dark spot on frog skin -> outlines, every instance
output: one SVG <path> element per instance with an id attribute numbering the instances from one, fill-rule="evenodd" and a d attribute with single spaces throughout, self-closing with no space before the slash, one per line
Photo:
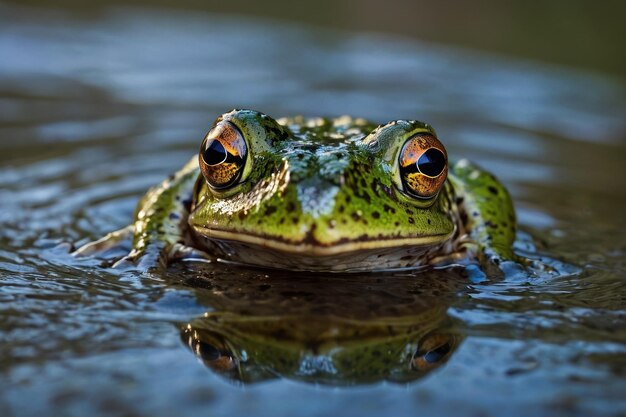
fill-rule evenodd
<path id="1" fill-rule="evenodd" d="M 385 194 L 391 198 L 393 198 L 395 197 L 394 192 L 392 188 L 381 184 L 380 186 Z"/>
<path id="2" fill-rule="evenodd" d="M 378 188 L 378 184 L 376 182 L 372 182 L 371 185 L 372 192 L 373 192 L 375 196 L 379 197 Z"/>
<path id="3" fill-rule="evenodd" d="M 270 215 L 276 212 L 277 210 L 276 206 L 271 205 L 266 208 L 265 215 L 269 216 Z"/>
<path id="4" fill-rule="evenodd" d="M 497 229 L 498 227 L 498 225 L 493 223 L 494 222 L 488 221 L 485 222 L 485 226 L 486 226 L 490 228 Z"/>
<path id="5" fill-rule="evenodd" d="M 358 221 L 361 217 L 361 215 L 360 214 L 356 212 L 352 212 L 351 216 L 354 221 Z"/>
<path id="6" fill-rule="evenodd" d="M 413 217 L 409 217 L 408 220 L 408 221 L 410 224 L 414 224 L 415 222 L 414 218 Z"/>
<path id="7" fill-rule="evenodd" d="M 465 211 L 461 211 L 460 214 L 460 219 L 463 224 L 466 224 L 468 220 L 468 217 L 466 212 Z"/>
<path id="8" fill-rule="evenodd" d="M 431 219 L 429 218 L 427 218 L 427 221 L 428 225 L 431 225 Z"/>
<path id="9" fill-rule="evenodd" d="M 386 213 L 390 213 L 394 214 L 396 213 L 396 209 L 384 203 L 383 208 Z"/>
<path id="10" fill-rule="evenodd" d="M 300 148 L 308 153 L 314 154 L 316 152 L 317 148 L 315 145 L 306 143 L 308 144 L 302 144 L 300 147 Z"/>
<path id="11" fill-rule="evenodd" d="M 240 211 L 239 210 L 238 215 L 239 220 L 244 220 L 246 216 L 245 212 L 244 211 Z"/>
<path id="12" fill-rule="evenodd" d="M 376 211 L 373 211 L 375 212 L 371 212 L 373 213 L 371 214 L 374 219 L 379 219 L 380 217 L 380 213 Z"/>
<path id="13" fill-rule="evenodd" d="M 498 195 L 498 191 L 497 188 L 496 188 L 492 186 L 488 186 L 488 191 L 494 195 Z"/>
<path id="14" fill-rule="evenodd" d="M 289 202 L 286 207 L 287 212 L 293 212 L 295 210 L 295 206 L 293 202 Z"/>
<path id="15" fill-rule="evenodd" d="M 413 215 L 414 213 L 411 209 L 407 208 L 406 210 L 405 208 L 406 213 L 409 215 Z"/>

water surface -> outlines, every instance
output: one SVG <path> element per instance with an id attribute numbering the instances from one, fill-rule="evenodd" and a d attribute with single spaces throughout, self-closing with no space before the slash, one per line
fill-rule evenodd
<path id="1" fill-rule="evenodd" d="M 324 31 L 282 23 L 209 14 L 117 8 L 89 17 L 62 12 L 0 5 L 0 416 L 55 415 L 279 415 L 409 415 L 623 415 L 626 411 L 626 312 L 625 218 L 626 92 L 623 82 L 571 69 L 502 58 L 398 38 Z M 85 242 L 128 223 L 139 195 L 189 160 L 215 117 L 234 107 L 258 109 L 276 117 L 294 114 L 333 116 L 349 114 L 379 121 L 413 117 L 432 123 L 453 157 L 468 157 L 496 174 L 511 190 L 520 218 L 517 252 L 554 264 L 560 273 L 533 275 L 511 270 L 505 280 L 475 280 L 467 270 L 340 278 L 310 277 L 299 285 L 283 273 L 183 265 L 156 276 L 140 276 L 103 269 L 94 263 L 69 260 L 63 242 Z M 198 323 L 204 313 L 233 312 L 250 316 L 267 314 L 268 302 L 284 301 L 285 310 L 305 305 L 310 316 L 354 317 L 357 311 L 388 317 L 418 317 L 420 311 L 436 308 L 436 322 L 457 340 L 441 365 L 402 383 L 388 376 L 327 382 L 279 374 L 244 384 L 202 365 L 188 348 L 184 332 L 186 323 Z M 351 297 L 356 307 L 342 310 Z"/>

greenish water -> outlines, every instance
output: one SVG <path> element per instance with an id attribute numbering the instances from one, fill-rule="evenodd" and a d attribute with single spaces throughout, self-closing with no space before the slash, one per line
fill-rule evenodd
<path id="1" fill-rule="evenodd" d="M 626 216 L 626 165 L 626 88 L 622 81 L 576 70 L 378 35 L 340 33 L 258 19 L 170 10 L 108 9 L 87 17 L 66 11 L 0 6 L 0 416 L 168 415 L 183 414 L 218 415 L 626 415 Z M 182 165 L 195 152 L 214 117 L 234 107 L 254 108 L 276 116 L 296 114 L 333 116 L 349 114 L 381 121 L 414 117 L 433 124 L 453 157 L 467 157 L 495 173 L 511 190 L 521 222 L 517 252 L 552 263 L 560 273 L 536 276 L 512 269 L 503 280 L 475 280 L 471 271 L 455 268 L 420 273 L 319 276 L 184 264 L 158 275 L 142 276 L 108 270 L 69 258 L 62 242 L 85 242 L 128 223 L 139 195 Z M 384 357 L 360 366 L 358 376 L 332 370 L 315 352 L 325 331 L 344 329 L 346 321 L 363 333 L 384 319 L 388 325 L 387 339 L 405 324 L 411 328 L 406 346 L 421 347 L 435 333 L 450 341 L 425 372 L 412 372 L 407 365 L 381 367 Z M 289 331 L 304 333 L 310 340 L 262 361 L 248 348 L 249 373 L 222 372 L 213 348 L 226 343 L 235 356 L 260 327 L 244 330 L 240 323 L 256 319 L 265 324 L 271 318 L 299 318 L 289 323 Z M 278 368 L 279 359 L 300 350 L 311 357 L 301 369 Z M 211 329 L 212 345 L 202 344 L 187 329 Z M 274 331 L 271 341 L 282 348 L 290 344 L 289 333 Z M 240 318 L 215 325 L 203 315 Z M 325 341 L 347 349 L 336 336 Z M 352 336 L 353 344 L 374 339 Z"/>

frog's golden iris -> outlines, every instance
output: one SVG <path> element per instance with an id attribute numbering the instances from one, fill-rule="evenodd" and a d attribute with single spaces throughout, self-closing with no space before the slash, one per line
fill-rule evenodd
<path id="1" fill-rule="evenodd" d="M 400 154 L 400 167 L 402 180 L 405 190 L 409 193 L 419 198 L 432 198 L 436 196 L 441 189 L 447 177 L 448 170 L 447 161 L 447 153 L 444 147 L 438 139 L 431 135 L 418 134 L 414 137 L 409 139 L 404 145 Z"/>
<path id="2" fill-rule="evenodd" d="M 244 138 L 237 128 L 229 122 L 219 122 L 207 135 L 202 143 L 199 155 L 199 166 L 208 184 L 215 189 L 223 189 L 228 187 L 235 183 L 240 177 L 247 155 L 247 146 Z"/>
<path id="3" fill-rule="evenodd" d="M 149 268 L 182 258 L 220 259 L 257 266 L 316 271 L 362 271 L 412 268 L 454 261 L 461 257 L 478 259 L 483 265 L 498 265 L 501 260 L 516 260 L 511 248 L 515 235 L 515 215 L 508 192 L 493 176 L 465 160 L 450 164 L 445 149 L 430 125 L 414 120 L 397 120 L 379 126 L 365 120 L 346 116 L 334 119 L 293 117 L 276 120 L 262 113 L 249 110 L 234 110 L 219 117 L 203 141 L 200 153 L 175 175 L 149 191 L 139 203 L 133 224 L 79 249 L 78 254 L 101 254 L 131 236 L 133 250 L 120 261 Z"/>

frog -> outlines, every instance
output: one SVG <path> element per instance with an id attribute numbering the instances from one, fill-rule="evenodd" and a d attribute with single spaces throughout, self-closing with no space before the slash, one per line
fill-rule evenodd
<path id="1" fill-rule="evenodd" d="M 352 115 L 333 118 L 295 116 L 276 119 L 256 110 L 235 109 L 218 117 L 202 140 L 199 152 L 177 172 L 149 190 L 139 201 L 131 224 L 77 249 L 73 255 L 105 258 L 104 253 L 128 252 L 107 261 L 114 267 L 135 267 L 143 270 L 164 268 L 176 261 L 225 262 L 255 267 L 302 271 L 347 272 L 388 271 L 427 268 L 462 262 L 477 263 L 485 270 L 498 271 L 502 262 L 519 260 L 513 250 L 516 231 L 515 211 L 509 192 L 492 174 L 467 160 L 449 161 L 446 149 L 431 125 L 417 120 L 394 120 L 381 125 Z"/>

